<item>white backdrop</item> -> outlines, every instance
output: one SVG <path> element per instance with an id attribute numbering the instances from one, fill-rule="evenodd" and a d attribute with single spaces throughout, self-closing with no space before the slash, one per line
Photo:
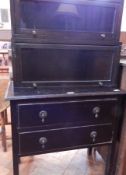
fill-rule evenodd
<path id="1" fill-rule="evenodd" d="M 123 15 L 122 20 L 121 31 L 126 31 L 126 0 L 125 0 L 124 4 Z"/>
<path id="2" fill-rule="evenodd" d="M 10 14 L 10 0 L 0 0 L 0 9 L 8 9 L 8 14 L 9 12 L 8 16 L 9 14 L 8 18 L 9 16 L 9 22 L 5 23 L 4 24 L 3 28 L 0 28 L 0 30 L 10 30 L 11 28 Z M 1 18 L 0 21 L 1 23 Z"/>

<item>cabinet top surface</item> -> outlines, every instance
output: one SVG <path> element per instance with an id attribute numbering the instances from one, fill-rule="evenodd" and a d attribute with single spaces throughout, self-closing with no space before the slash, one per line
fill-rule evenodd
<path id="1" fill-rule="evenodd" d="M 75 87 L 67 87 L 63 86 L 53 87 L 48 86 L 48 87 L 28 88 L 14 88 L 13 83 L 14 82 L 10 82 L 8 86 L 8 88 L 5 97 L 8 100 L 13 100 L 37 99 L 51 98 L 70 97 L 86 97 L 91 96 L 89 97 L 98 96 L 106 96 L 111 95 L 109 96 L 116 95 L 126 95 L 126 91 L 118 89 L 106 88 L 96 88 L 98 89 L 93 88 Z"/>

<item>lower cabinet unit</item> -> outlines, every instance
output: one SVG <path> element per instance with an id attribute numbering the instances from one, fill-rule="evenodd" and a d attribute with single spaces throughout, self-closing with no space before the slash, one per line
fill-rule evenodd
<path id="1" fill-rule="evenodd" d="M 115 175 L 116 159 L 118 152 L 118 148 L 119 136 L 121 129 L 121 122 L 123 119 L 123 108 L 125 92 L 120 91 L 88 92 L 69 94 L 58 94 L 38 95 L 34 93 L 30 92 L 31 94 L 26 96 L 22 93 L 25 92 L 18 87 L 16 92 L 13 88 L 12 84 L 10 84 L 7 97 L 10 100 L 11 106 L 13 149 L 13 163 L 14 175 L 19 175 L 19 160 L 22 156 L 42 154 L 45 153 L 62 151 L 83 148 L 88 148 L 104 146 L 104 145 L 108 146 L 109 153 L 106 162 L 105 175 Z"/>

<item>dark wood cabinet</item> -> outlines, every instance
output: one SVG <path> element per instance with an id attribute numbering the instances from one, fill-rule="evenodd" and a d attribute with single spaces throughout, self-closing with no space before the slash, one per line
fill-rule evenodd
<path id="1" fill-rule="evenodd" d="M 120 29 L 121 16 L 122 6 L 119 4 L 112 1 L 93 1 L 87 0 L 85 1 L 81 0 L 77 1 L 73 1 L 69 0 L 70 1 L 44 0 L 18 0 L 20 1 L 15 0 L 14 12 L 13 14 L 14 22 L 14 29 L 15 33 L 13 33 L 19 42 L 29 42 L 47 43 L 82 44 L 86 44 L 109 45 L 113 45 L 118 44 Z"/>
<path id="2" fill-rule="evenodd" d="M 106 163 L 104 175 L 115 175 L 116 167 L 116 160 L 118 152 L 119 138 L 121 130 L 121 123 L 123 120 L 124 105 L 126 92 L 119 89 L 120 73 L 119 65 L 120 47 L 119 38 L 121 19 L 123 4 L 122 0 L 97 0 L 93 1 L 89 0 L 22 0 L 11 0 L 11 8 L 13 33 L 12 38 L 13 64 L 13 80 L 10 84 L 7 97 L 10 101 L 11 107 L 13 150 L 13 169 L 14 175 L 19 175 L 19 160 L 22 156 L 42 154 L 44 153 L 62 151 L 74 149 L 98 147 L 105 145 L 109 147 L 109 152 Z"/>
<path id="3" fill-rule="evenodd" d="M 15 86 L 29 86 L 33 87 L 34 83 L 42 85 L 48 84 L 53 85 L 60 84 L 64 84 L 68 86 L 72 84 L 79 85 L 83 85 L 84 88 L 87 85 L 91 86 L 93 85 L 98 87 L 102 86 L 103 87 L 117 87 L 119 69 L 119 62 L 120 46 L 95 46 L 91 45 L 87 46 L 83 45 L 59 45 L 47 44 L 49 45 L 41 44 L 27 44 L 21 43 L 15 45 L 15 52 L 16 54 L 14 60 L 14 68 L 15 73 L 14 76 L 14 80 Z"/>
<path id="4" fill-rule="evenodd" d="M 32 87 L 30 94 L 24 95 L 24 90 L 26 93 L 26 87 L 20 88 L 14 88 L 12 82 L 9 89 L 8 97 L 11 101 L 12 127 L 13 141 L 13 153 L 14 171 L 14 175 L 18 175 L 19 173 L 18 161 L 20 157 L 30 155 L 34 155 L 52 152 L 63 151 L 67 150 L 84 148 L 99 147 L 105 145 L 109 145 L 109 156 L 107 159 L 106 166 L 105 175 L 114 175 L 116 163 L 118 139 L 119 130 L 120 122 L 123 118 L 123 107 L 125 98 L 125 92 L 121 91 L 94 91 L 96 90 L 86 92 L 83 90 L 80 92 L 74 94 L 48 93 L 48 95 L 43 95 L 40 91 L 38 96 L 37 93 Z"/>

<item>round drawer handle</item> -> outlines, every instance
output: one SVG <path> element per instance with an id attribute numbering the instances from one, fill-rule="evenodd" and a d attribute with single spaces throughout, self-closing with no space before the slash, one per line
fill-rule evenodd
<path id="1" fill-rule="evenodd" d="M 90 134 L 91 139 L 92 137 L 92 142 L 94 143 L 96 141 L 97 133 L 96 131 L 92 131 Z"/>
<path id="2" fill-rule="evenodd" d="M 100 81 L 98 82 L 99 86 L 103 86 L 103 82 Z"/>
<path id="3" fill-rule="evenodd" d="M 42 119 L 42 123 L 46 122 L 45 121 L 45 119 L 48 115 L 47 111 L 43 110 L 39 112 L 39 117 Z"/>
<path id="4" fill-rule="evenodd" d="M 37 31 L 35 30 L 32 31 L 33 36 L 36 36 L 37 35 Z"/>
<path id="5" fill-rule="evenodd" d="M 106 34 L 103 33 L 99 35 L 102 37 L 103 38 L 107 37 L 106 36 Z"/>
<path id="6" fill-rule="evenodd" d="M 46 137 L 42 137 L 39 139 L 39 143 L 42 145 L 42 149 L 44 149 L 47 142 L 47 138 Z"/>
<path id="7" fill-rule="evenodd" d="M 100 107 L 94 107 L 93 110 L 93 114 L 95 114 L 95 118 L 98 118 L 99 116 L 100 111 Z"/>

